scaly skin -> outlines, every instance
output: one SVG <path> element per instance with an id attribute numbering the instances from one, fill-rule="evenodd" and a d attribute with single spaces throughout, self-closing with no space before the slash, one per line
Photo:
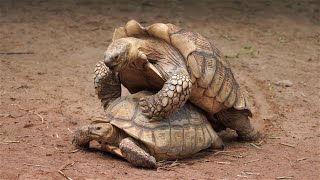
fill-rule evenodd
<path id="1" fill-rule="evenodd" d="M 156 159 L 148 153 L 138 145 L 139 143 L 133 139 L 129 137 L 124 139 L 120 142 L 119 147 L 120 148 L 123 155 L 126 160 L 136 166 L 147 168 L 155 168 L 157 167 L 156 163 Z"/>
<path id="2" fill-rule="evenodd" d="M 74 141 L 76 146 L 88 148 L 90 141 L 95 140 L 101 143 L 101 150 L 103 150 L 120 156 L 124 158 L 129 162 L 136 166 L 147 168 L 155 168 L 157 167 L 156 163 L 156 159 L 147 152 L 145 147 L 132 138 L 127 136 L 124 132 L 115 127 L 108 123 L 97 123 L 93 124 L 79 128 L 75 131 Z"/>
<path id="3" fill-rule="evenodd" d="M 118 28 L 114 31 L 113 42 L 122 38 L 126 38 L 130 37 L 141 38 L 151 37 L 159 41 L 164 41 L 175 48 L 182 54 L 186 64 L 177 64 L 173 58 L 165 59 L 166 63 L 161 63 L 155 62 L 158 68 L 162 68 L 165 72 L 172 72 L 172 67 L 185 68 L 186 65 L 191 77 L 193 85 L 192 93 L 189 100 L 208 113 L 208 118 L 212 118 L 212 120 L 219 123 L 215 128 L 220 129 L 228 127 L 235 129 L 241 139 L 254 140 L 260 135 L 252 125 L 249 118 L 251 114 L 247 103 L 238 84 L 233 76 L 229 62 L 223 56 L 220 51 L 203 36 L 198 33 L 189 31 L 172 24 L 157 23 L 144 27 L 135 20 L 131 20 L 123 27 Z M 156 55 L 158 51 L 163 51 L 164 47 L 155 46 L 152 50 Z"/>
<path id="4" fill-rule="evenodd" d="M 228 108 L 230 109 L 223 110 L 219 112 L 214 115 L 218 120 L 222 122 L 225 126 L 235 130 L 237 133 L 240 140 L 248 141 L 252 141 L 256 140 L 260 137 L 260 133 L 254 128 L 250 122 L 248 112 L 244 111 L 245 110 L 240 111 L 233 108 Z"/>
<path id="5" fill-rule="evenodd" d="M 190 95 L 191 91 L 192 84 L 189 76 L 181 73 L 182 74 L 173 74 L 170 79 L 166 81 L 163 87 L 159 92 L 154 95 L 145 97 L 146 98 L 141 98 L 139 104 L 144 114 L 152 120 L 160 120 L 166 117 L 180 109 L 185 103 Z"/>
<path id="6" fill-rule="evenodd" d="M 153 71 L 152 73 L 156 74 L 166 80 L 160 91 L 153 95 L 145 97 L 140 99 L 139 105 L 143 112 L 151 121 L 156 120 L 160 120 L 178 111 L 186 102 L 191 92 L 192 84 L 189 73 L 187 72 L 186 67 L 183 67 L 183 59 L 179 53 L 175 49 L 164 42 L 147 39 L 125 38 L 112 42 L 105 53 L 105 59 L 104 61 L 107 66 L 115 72 L 119 72 L 120 79 L 128 73 L 133 73 L 129 71 L 134 67 L 134 71 L 140 72 L 145 70 L 147 72 Z M 154 65 L 148 61 L 158 62 L 158 64 L 165 63 L 168 58 L 172 61 L 176 61 L 177 66 L 171 66 L 167 68 L 170 68 L 174 67 L 174 69 L 163 69 L 163 66 L 159 69 L 153 66 Z M 146 89 L 151 88 L 152 85 L 145 83 L 140 86 L 145 86 Z M 135 83 L 141 83 L 139 82 L 121 82 L 125 85 Z M 163 47 L 163 51 L 155 51 L 153 49 Z M 108 97 L 112 97 L 112 93 L 110 90 Z M 149 79 L 139 79 L 139 81 L 146 81 Z M 182 68 L 175 68 L 179 65 Z M 168 73 L 165 71 L 167 70 L 172 71 Z M 143 75 L 148 77 L 148 73 Z"/>
<path id="7" fill-rule="evenodd" d="M 114 71 L 112 71 L 105 65 L 103 61 L 101 61 L 96 64 L 95 71 L 94 83 L 95 89 L 99 99 L 101 100 L 102 104 L 105 109 L 107 108 L 110 102 L 121 96 L 121 84 L 117 75 Z"/>

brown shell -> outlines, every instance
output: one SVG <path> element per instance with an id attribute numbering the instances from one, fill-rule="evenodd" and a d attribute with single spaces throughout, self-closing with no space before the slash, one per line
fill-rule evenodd
<path id="1" fill-rule="evenodd" d="M 119 98 L 110 104 L 110 105 L 106 111 L 111 123 L 119 128 L 124 130 L 126 133 L 142 142 L 147 146 L 151 153 L 157 160 L 166 159 L 168 160 L 173 159 L 186 157 L 191 155 L 210 146 L 213 142 L 217 140 L 218 136 L 211 126 L 204 114 L 201 110 L 190 103 L 188 103 L 184 106 L 175 114 L 161 121 L 150 122 L 142 113 L 138 105 L 139 98 L 149 94 L 146 92 L 140 92 L 135 94 Z"/>
<path id="2" fill-rule="evenodd" d="M 214 98 L 218 103 L 211 102 L 206 105 L 212 107 L 215 103 L 218 106 L 233 107 L 239 110 L 245 109 L 249 109 L 247 105 L 246 100 L 240 89 L 239 85 L 234 78 L 232 71 L 231 71 L 229 62 L 222 56 L 218 49 L 211 44 L 205 37 L 198 33 L 186 31 L 172 24 L 155 23 L 147 27 L 143 27 L 136 20 L 130 20 L 124 28 L 122 27 L 116 29 L 113 36 L 113 40 L 125 37 L 133 37 L 150 36 L 164 40 L 178 49 L 185 59 L 192 79 L 193 84 L 197 83 L 195 87 L 203 89 L 198 91 L 203 92 L 203 96 L 207 96 L 201 101 L 208 101 L 208 98 Z M 201 105 L 201 102 L 197 102 L 196 105 Z M 192 94 L 190 98 L 192 101 Z M 208 108 L 202 108 L 207 110 Z M 217 107 L 221 109 L 222 107 Z"/>

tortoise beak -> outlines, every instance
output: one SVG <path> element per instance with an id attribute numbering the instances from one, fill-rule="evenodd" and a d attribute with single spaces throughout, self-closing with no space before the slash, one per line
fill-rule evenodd
<path id="1" fill-rule="evenodd" d="M 111 66 L 112 60 L 112 56 L 111 56 L 106 52 L 105 51 L 104 57 L 104 61 L 105 65 L 109 67 L 110 64 Z"/>
<path id="2" fill-rule="evenodd" d="M 116 69 L 116 67 L 121 63 L 119 62 L 113 58 L 110 54 L 106 53 L 104 55 L 104 59 L 103 61 L 105 65 L 111 69 Z"/>

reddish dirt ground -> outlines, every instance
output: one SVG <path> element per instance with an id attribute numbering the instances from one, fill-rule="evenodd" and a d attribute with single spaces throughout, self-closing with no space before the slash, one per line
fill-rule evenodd
<path id="1" fill-rule="evenodd" d="M 161 3 L 150 1 L 137 2 L 133 1 L 27 1 L 1 0 L 0 5 L 0 147 L 0 179 L 64 179 L 59 170 L 68 177 L 75 179 L 275 179 L 320 179 L 320 124 L 320 2 L 316 0 L 302 1 L 239 1 L 202 1 L 192 2 L 178 0 Z M 122 26 L 130 19 L 136 19 L 145 25 L 157 22 L 169 22 L 204 35 L 228 57 L 238 81 L 246 92 L 254 113 L 253 121 L 264 135 L 261 139 L 253 144 L 235 141 L 232 130 L 224 133 L 226 148 L 224 152 L 216 152 L 204 151 L 191 158 L 168 164 L 158 171 L 135 168 L 120 158 L 94 150 L 86 151 L 81 150 L 77 151 L 71 143 L 74 130 L 80 126 L 88 124 L 94 119 L 103 118 L 103 111 L 93 89 L 93 71 L 95 63 L 102 59 L 104 51 L 110 42 L 114 28 Z M 281 80 L 289 80 L 294 84 L 290 87 L 278 86 L 274 83 Z M 29 54 L 4 54 L 10 52 L 29 52 Z"/>

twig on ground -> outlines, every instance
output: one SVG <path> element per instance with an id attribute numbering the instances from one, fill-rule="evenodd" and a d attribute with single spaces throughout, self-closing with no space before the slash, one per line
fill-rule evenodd
<path id="1" fill-rule="evenodd" d="M 170 171 L 175 169 L 172 168 L 179 166 L 184 166 L 185 164 L 177 162 L 179 161 L 177 160 L 173 161 L 161 161 L 157 162 L 158 166 L 157 171 L 162 170 Z"/>
<path id="2" fill-rule="evenodd" d="M 279 142 L 280 145 L 282 145 L 294 148 L 296 146 L 286 143 Z"/>
<path id="3" fill-rule="evenodd" d="M 36 164 L 32 164 L 24 163 L 24 165 L 29 166 L 42 167 L 47 167 L 45 166 Z"/>
<path id="4" fill-rule="evenodd" d="M 26 143 L 29 145 L 33 147 L 38 147 L 43 149 L 47 149 L 45 148 L 44 147 L 33 144 Z"/>
<path id="5" fill-rule="evenodd" d="M 305 158 L 300 158 L 296 160 L 297 162 L 302 161 L 308 159 L 304 157 Z"/>
<path id="6" fill-rule="evenodd" d="M 72 135 L 73 133 L 68 127 L 67 129 Z"/>
<path id="7" fill-rule="evenodd" d="M 282 139 L 279 137 L 267 137 L 270 139 Z"/>
<path id="8" fill-rule="evenodd" d="M 74 149 L 76 150 L 72 150 L 71 153 L 75 153 L 79 151 L 79 149 Z"/>
<path id="9" fill-rule="evenodd" d="M 77 162 L 73 161 L 75 162 L 68 163 L 60 167 L 62 168 L 58 169 L 61 171 L 63 170 L 69 166 L 72 166 Z"/>
<path id="10" fill-rule="evenodd" d="M 261 146 L 264 141 L 263 140 L 258 143 L 256 144 L 259 146 Z"/>
<path id="11" fill-rule="evenodd" d="M 231 162 L 224 162 L 218 161 L 214 161 L 215 163 L 220 164 L 231 164 Z"/>
<path id="12" fill-rule="evenodd" d="M 60 170 L 57 171 L 64 177 L 69 180 L 71 180 L 73 179 L 67 176 Z"/>
<path id="13" fill-rule="evenodd" d="M 260 173 L 256 173 L 251 171 L 244 171 L 241 173 L 249 175 L 260 175 Z"/>
<path id="14" fill-rule="evenodd" d="M 64 151 L 61 149 L 59 149 L 55 144 L 54 148 L 59 151 Z"/>
<path id="15" fill-rule="evenodd" d="M 43 125 L 44 122 L 45 123 L 45 121 L 43 117 L 38 113 L 34 111 L 27 109 L 23 107 L 18 104 L 12 104 L 10 105 L 17 106 L 18 106 L 20 110 L 23 110 L 29 113 L 30 113 L 34 114 L 39 117 Z M 46 122 L 47 125 L 47 128 L 50 128 L 48 126 L 48 122 Z"/>
<path id="16" fill-rule="evenodd" d="M 282 176 L 280 177 L 279 177 L 274 178 L 278 180 L 283 179 L 293 179 L 293 176 Z"/>
<path id="17" fill-rule="evenodd" d="M 289 162 L 292 167 L 293 165 L 291 161 L 288 157 L 284 156 L 284 158 L 286 158 Z"/>
<path id="18" fill-rule="evenodd" d="M 243 158 L 247 156 L 248 154 L 243 155 L 239 154 L 241 155 L 235 155 L 231 154 L 233 155 L 226 154 L 222 154 L 222 155 L 236 158 Z"/>
<path id="19" fill-rule="evenodd" d="M 222 151 L 212 150 L 209 152 L 216 151 L 211 155 L 219 155 L 217 154 L 224 156 L 228 156 L 238 158 L 242 158 L 247 156 L 249 154 L 241 155 L 241 152 L 240 155 L 231 154 L 231 155 L 227 153 L 234 153 L 244 151 L 244 150 L 227 151 Z"/>
<path id="20" fill-rule="evenodd" d="M 237 152 L 246 151 L 243 149 L 231 151 L 227 151 L 223 150 L 222 151 L 218 150 L 218 151 L 213 149 L 212 151 L 215 151 L 214 156 L 215 154 L 226 153 L 233 153 Z"/>
<path id="21" fill-rule="evenodd" d="M 248 177 L 248 176 L 241 175 L 237 175 L 237 177 L 249 178 Z"/>
<path id="22" fill-rule="evenodd" d="M 29 98 L 29 100 L 47 100 L 49 98 Z"/>
<path id="23" fill-rule="evenodd" d="M 20 141 L 2 141 L 4 142 L 0 142 L 0 144 L 5 144 L 16 143 L 20 143 Z"/>
<path id="24" fill-rule="evenodd" d="M 28 112 L 31 111 L 27 109 L 22 107 L 18 104 L 12 104 L 10 105 L 17 106 L 18 106 L 20 110 L 23 110 Z"/>
<path id="25" fill-rule="evenodd" d="M 6 143 L 20 143 L 20 141 L 3 141 Z"/>
<path id="26" fill-rule="evenodd" d="M 251 143 L 249 144 L 258 149 L 262 149 L 262 148 L 253 143 Z"/>
<path id="27" fill-rule="evenodd" d="M 40 118 L 42 123 L 44 123 L 44 118 L 38 113 L 34 112 L 34 114 L 35 114 Z"/>
<path id="28" fill-rule="evenodd" d="M 33 54 L 35 53 L 31 51 L 27 51 L 25 52 L 0 52 L 0 54 L 5 55 L 18 55 L 29 54 Z"/>
<path id="29" fill-rule="evenodd" d="M 6 117 L 12 118 L 16 118 L 10 114 L 0 114 L 0 117 L 5 117 L 8 118 Z"/>
<path id="30" fill-rule="evenodd" d="M 169 166 L 173 167 L 177 166 L 184 165 L 183 163 L 179 163 L 178 160 L 176 160 Z"/>
<path id="31" fill-rule="evenodd" d="M 249 164 L 255 162 L 260 161 L 260 159 L 256 159 L 246 162 L 242 163 L 246 165 L 247 164 Z"/>

